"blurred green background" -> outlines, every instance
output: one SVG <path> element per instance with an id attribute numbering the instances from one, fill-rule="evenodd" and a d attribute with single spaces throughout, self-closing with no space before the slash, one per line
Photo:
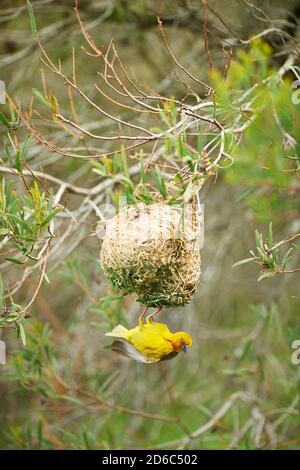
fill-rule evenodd
<path id="1" fill-rule="evenodd" d="M 7 365 L 0 365 L 0 448 L 87 449 L 170 448 L 213 449 L 300 448 L 299 397 L 300 366 L 292 363 L 292 342 L 300 337 L 299 273 L 283 273 L 257 282 L 259 268 L 253 262 L 232 268 L 233 263 L 249 256 L 249 249 L 255 249 L 255 229 L 268 236 L 268 225 L 272 220 L 274 241 L 284 240 L 300 231 L 299 208 L 299 170 L 287 173 L 279 161 L 282 138 L 269 113 L 265 113 L 255 126 L 247 131 L 230 167 L 209 178 L 200 193 L 205 213 L 205 239 L 202 251 L 202 274 L 199 288 L 192 303 L 184 308 L 162 310 L 161 317 L 172 329 L 190 331 L 193 338 L 193 345 L 188 355 L 181 355 L 167 363 L 147 366 L 123 360 L 111 352 L 104 332 L 121 320 L 133 326 L 141 308 L 130 295 L 123 302 L 112 298 L 98 263 L 100 242 L 91 229 L 97 218 L 92 214 L 74 227 L 62 248 L 51 261 L 47 273 L 50 283 L 44 282 L 30 311 L 31 317 L 24 322 L 28 344 L 24 347 L 12 328 L 3 329 L 1 339 L 7 343 Z M 162 18 L 172 51 L 181 63 L 202 80 L 208 80 L 208 61 L 204 43 L 203 10 L 196 1 L 93 1 L 78 1 L 82 17 L 96 43 L 105 48 L 112 38 L 124 63 L 137 80 L 148 85 L 158 93 L 181 100 L 186 92 L 181 82 L 183 78 L 170 59 L 157 28 L 157 16 Z M 270 27 L 275 31 L 265 37 L 271 52 L 270 67 L 278 71 L 294 47 L 299 47 L 299 2 L 216 0 L 209 3 L 208 16 L 209 46 L 214 67 L 222 71 L 227 60 L 222 51 L 222 40 L 229 38 L 234 59 L 238 50 L 249 51 L 247 39 Z M 6 83 L 8 94 L 23 105 L 30 103 L 33 87 L 41 91 L 40 54 L 31 35 L 25 1 L 3 1 L 0 7 L 0 78 Z M 72 69 L 72 45 L 78 50 L 83 42 L 72 8 L 73 1 L 38 1 L 32 1 L 42 41 L 51 57 L 62 61 L 64 70 Z M 63 157 L 37 145 L 29 155 L 30 166 L 82 187 L 92 187 L 100 181 L 91 163 Z M 77 78 L 91 98 L 101 99 L 92 85 L 96 79 L 97 64 L 78 52 L 77 61 Z M 291 77 L 287 77 L 288 87 L 278 100 L 280 111 L 286 111 L 290 136 L 299 141 L 299 105 L 291 104 L 289 93 Z M 113 128 L 109 119 L 99 118 L 83 103 L 77 110 L 81 120 L 95 123 L 93 129 L 107 133 Z M 28 277 L 15 297 L 19 304 L 26 303 L 34 291 L 38 277 Z M 67 100 L 65 87 L 46 71 L 48 89 L 53 88 L 63 104 Z M 23 267 L 11 266 L 3 271 L 3 282 L 14 282 L 23 274 Z M 47 132 L 56 132 L 55 139 L 68 147 L 68 135 L 50 128 Z M 78 196 L 70 193 L 67 203 L 70 210 L 78 204 Z M 300 262 L 296 247 L 291 269 L 299 267 Z M 262 175 L 261 165 L 267 163 L 270 170 L 267 176 Z M 130 111 L 124 110 L 122 115 L 131 120 Z M 5 129 L 1 128 L 1 140 L 6 141 Z M 200 428 L 213 419 L 207 429 Z M 14 180 L 16 189 L 23 184 Z M 221 410 L 220 420 L 213 418 Z"/>

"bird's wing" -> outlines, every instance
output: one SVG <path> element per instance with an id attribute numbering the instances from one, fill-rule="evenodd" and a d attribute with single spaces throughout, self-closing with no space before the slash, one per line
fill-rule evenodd
<path id="1" fill-rule="evenodd" d="M 114 341 L 112 345 L 112 350 L 118 353 L 123 356 L 134 360 L 139 362 L 146 363 L 151 363 L 158 362 L 157 360 L 148 358 L 138 351 L 136 349 L 133 345 L 124 341 L 120 340 L 118 341 Z"/>
<path id="2" fill-rule="evenodd" d="M 128 333 L 128 329 L 124 327 L 120 324 L 116 326 L 112 331 L 105 334 L 107 336 L 111 336 L 117 338 L 125 338 Z"/>
<path id="3" fill-rule="evenodd" d="M 178 352 L 172 352 L 166 355 L 161 357 L 160 361 L 170 360 L 171 359 L 177 356 Z"/>

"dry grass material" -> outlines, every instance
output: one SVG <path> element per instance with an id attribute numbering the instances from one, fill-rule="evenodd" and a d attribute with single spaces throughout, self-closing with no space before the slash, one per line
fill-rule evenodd
<path id="1" fill-rule="evenodd" d="M 196 290 L 201 271 L 200 266 L 200 254 L 198 241 L 199 233 L 199 218 L 196 214 L 194 206 L 190 205 L 184 212 L 180 209 L 161 203 L 146 205 L 142 203 L 133 206 L 128 206 L 107 222 L 106 233 L 102 246 L 100 257 L 102 267 L 113 287 L 125 294 L 133 293 L 137 294 L 137 301 L 146 306 L 157 307 L 183 306 L 190 301 Z"/>

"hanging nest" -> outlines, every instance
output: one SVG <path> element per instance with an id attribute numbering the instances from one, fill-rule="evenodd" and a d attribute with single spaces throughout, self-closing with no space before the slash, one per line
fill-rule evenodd
<path id="1" fill-rule="evenodd" d="M 133 293 L 137 294 L 137 301 L 146 306 L 153 307 L 161 307 L 182 306 L 189 302 L 196 290 L 200 275 L 200 253 L 198 245 L 199 227 L 199 221 L 196 216 L 195 207 L 191 213 L 182 215 L 182 211 L 162 203 L 148 205 L 140 203 L 134 206 L 128 206 L 107 222 L 106 231 L 100 255 L 100 261 L 103 269 L 113 286 L 125 294 Z"/>

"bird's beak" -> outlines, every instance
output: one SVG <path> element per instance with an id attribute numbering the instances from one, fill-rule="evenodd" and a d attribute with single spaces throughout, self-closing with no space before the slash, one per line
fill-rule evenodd
<path id="1" fill-rule="evenodd" d="M 189 351 L 189 348 L 184 341 L 181 342 L 182 350 L 185 354 L 186 353 Z"/>

